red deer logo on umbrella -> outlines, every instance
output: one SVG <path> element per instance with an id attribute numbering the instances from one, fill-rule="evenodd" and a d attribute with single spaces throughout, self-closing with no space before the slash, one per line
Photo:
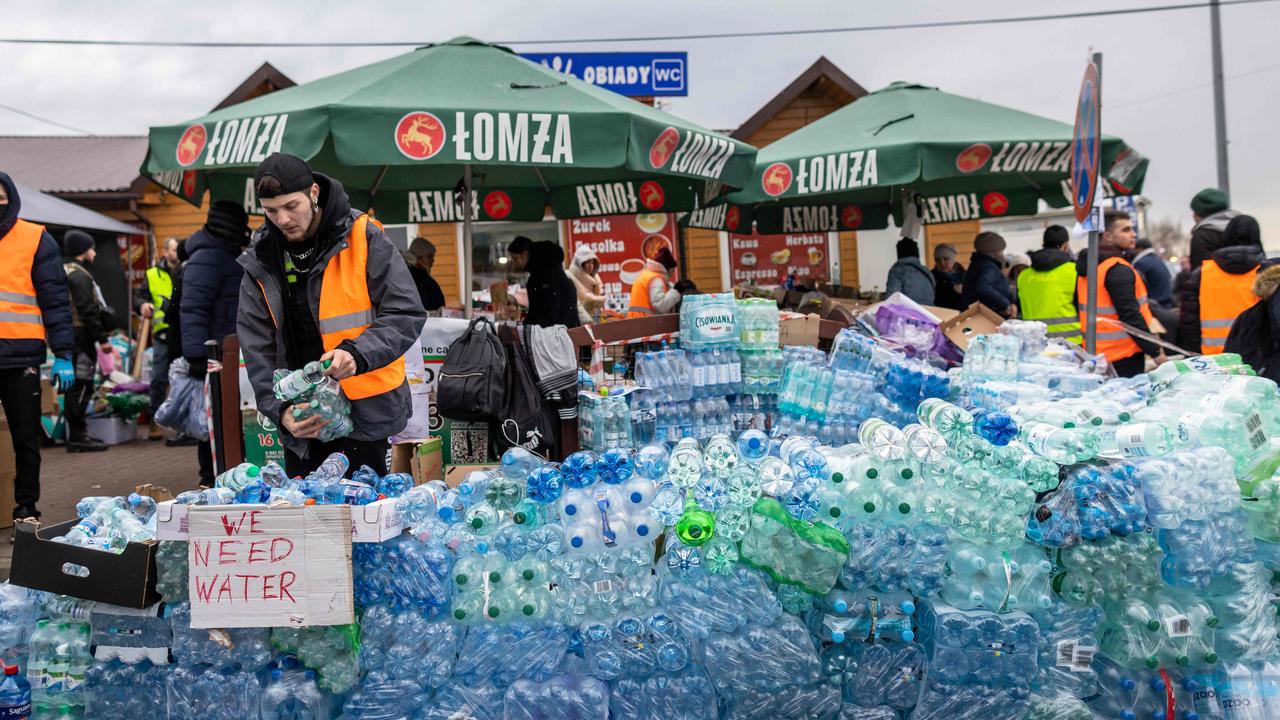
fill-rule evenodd
<path id="1" fill-rule="evenodd" d="M 727 229 L 732 232 L 737 230 L 740 224 L 741 216 L 740 208 L 732 205 L 727 211 L 725 224 Z"/>
<path id="2" fill-rule="evenodd" d="M 850 205 L 843 208 L 840 216 L 842 225 L 847 228 L 852 229 L 857 229 L 863 221 L 863 213 L 857 205 Z"/>
<path id="3" fill-rule="evenodd" d="M 206 144 L 207 138 L 207 133 L 204 126 L 199 124 L 189 126 L 183 133 L 176 148 L 176 158 L 178 163 L 183 166 L 188 166 L 197 161 Z"/>
<path id="4" fill-rule="evenodd" d="M 197 185 L 197 173 L 194 171 L 184 171 L 182 178 L 183 195 L 189 198 L 194 197 Z"/>
<path id="5" fill-rule="evenodd" d="M 659 183 L 655 181 L 646 181 L 640 186 L 639 193 L 640 201 L 644 208 L 651 210 L 657 210 L 664 204 L 665 198 L 665 194 L 663 189 Z"/>
<path id="6" fill-rule="evenodd" d="M 486 195 L 483 204 L 484 210 L 489 217 L 496 220 L 505 218 L 512 212 L 512 205 L 511 200 L 508 194 L 502 191 L 492 191 Z"/>
<path id="7" fill-rule="evenodd" d="M 769 166 L 762 175 L 762 188 L 768 195 L 776 197 L 786 192 L 792 184 L 793 174 L 791 169 L 785 162 L 776 162 Z"/>
<path id="8" fill-rule="evenodd" d="M 958 155 L 955 162 L 957 170 L 963 173 L 971 173 L 981 169 L 991 157 L 992 151 L 990 146 L 984 143 L 976 143 L 967 148 Z"/>
<path id="9" fill-rule="evenodd" d="M 679 139 L 679 133 L 674 127 L 667 127 L 660 133 L 651 146 L 649 153 L 649 161 L 651 166 L 656 169 L 664 166 L 676 149 Z"/>
<path id="10" fill-rule="evenodd" d="M 424 111 L 410 112 L 400 120 L 395 129 L 395 142 L 400 152 L 410 159 L 425 160 L 437 155 L 443 148 L 445 137 L 444 124 L 434 114 Z"/>
<path id="11" fill-rule="evenodd" d="M 993 191 L 986 194 L 983 199 L 982 204 L 985 211 L 991 215 L 1003 215 L 1009 210 L 1009 203 L 1007 197 L 1001 193 Z"/>

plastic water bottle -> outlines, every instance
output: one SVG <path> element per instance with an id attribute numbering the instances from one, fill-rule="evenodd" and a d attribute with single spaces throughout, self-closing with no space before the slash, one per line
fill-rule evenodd
<path id="1" fill-rule="evenodd" d="M 325 380 L 324 370 L 331 362 L 312 361 L 305 364 L 303 368 L 288 373 L 276 378 L 272 391 L 279 400 L 286 402 L 308 395 L 314 388 Z"/>
<path id="2" fill-rule="evenodd" d="M 864 448 L 873 455 L 882 460 L 903 460 L 907 454 L 906 439 L 901 430 L 880 419 L 873 418 L 865 421 L 860 425 L 858 433 L 859 440 Z"/>
<path id="3" fill-rule="evenodd" d="M 656 393 L 644 390 L 637 390 L 632 392 L 631 399 L 630 420 L 635 444 L 644 445 L 654 442 L 658 433 L 658 413 L 655 398 Z"/>
<path id="4" fill-rule="evenodd" d="M 1154 422 L 1145 422 L 1102 429 L 1098 434 L 1098 456 L 1116 458 L 1124 457 L 1147 457 L 1168 455 L 1174 448 L 1174 437 L 1166 424 Z"/>
<path id="5" fill-rule="evenodd" d="M 215 486 L 227 488 L 237 493 L 243 487 L 257 478 L 261 471 L 259 467 L 251 463 L 242 463 L 224 472 L 215 478 Z"/>
<path id="6" fill-rule="evenodd" d="M 704 464 L 701 451 L 696 440 L 689 437 L 681 440 L 671 452 L 667 473 L 673 484 L 681 488 L 693 487 L 701 478 L 704 471 Z"/>
<path id="7" fill-rule="evenodd" d="M 760 463 L 768 454 L 769 444 L 767 435 L 760 430 L 752 429 L 743 432 L 739 435 L 736 446 L 740 458 L 745 462 L 752 465 Z"/>
<path id="8" fill-rule="evenodd" d="M 32 707 L 32 697 L 30 685 L 25 677 L 20 674 L 19 667 L 15 664 L 11 665 L 5 664 L 4 669 L 4 675 L 3 680 L 0 684 L 0 718 L 23 720 L 31 717 Z"/>
<path id="9" fill-rule="evenodd" d="M 308 476 L 308 479 L 319 480 L 336 480 L 345 476 L 350 466 L 350 461 L 344 453 L 339 452 L 335 452 L 326 457 L 319 467 Z"/>

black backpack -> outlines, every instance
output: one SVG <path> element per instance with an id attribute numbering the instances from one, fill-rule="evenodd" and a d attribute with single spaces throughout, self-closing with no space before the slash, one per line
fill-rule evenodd
<path id="1" fill-rule="evenodd" d="M 499 333 L 501 343 L 507 352 L 506 405 L 504 412 L 494 420 L 490 436 L 495 457 L 501 457 L 506 450 L 517 445 L 543 457 L 549 456 L 557 446 L 557 416 L 544 402 L 538 387 L 537 374 L 525 348 L 513 328 L 503 326 Z"/>
<path id="2" fill-rule="evenodd" d="M 464 334 L 456 339 L 449 347 L 439 373 L 436 400 L 439 414 L 448 418 L 460 420 L 492 420 L 503 416 L 507 404 L 506 389 L 506 378 L 508 367 L 508 354 L 499 340 L 492 322 L 485 318 L 474 318 Z"/>

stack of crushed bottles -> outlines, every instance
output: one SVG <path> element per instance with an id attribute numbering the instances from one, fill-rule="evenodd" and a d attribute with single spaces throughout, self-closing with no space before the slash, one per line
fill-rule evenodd
<path id="1" fill-rule="evenodd" d="M 1275 595 L 1280 587 L 1280 442 L 1274 432 L 1280 408 L 1276 387 L 1230 356 L 1194 359 L 1131 380 L 1107 379 L 1104 364 L 1048 341 L 1041 326 L 1018 324 L 980 341 L 939 394 L 919 397 L 907 413 L 905 391 L 861 416 L 850 411 L 839 434 L 745 430 L 570 454 L 557 464 L 513 447 L 495 468 L 472 471 L 455 486 L 350 470 L 337 455 L 310 478 L 289 479 L 275 466 L 235 468 L 188 502 L 359 502 L 390 497 L 408 529 L 393 540 L 352 546 L 357 624 L 342 627 L 191 629 L 183 542 L 161 542 L 157 557 L 163 636 L 158 652 L 111 647 L 81 602 L 0 585 L 0 645 L 26 683 L 7 679 L 0 689 L 0 709 L 34 702 L 38 718 L 298 718 L 518 718 L 815 718 L 822 720 L 994 718 L 1253 719 L 1280 716 L 1280 653 Z M 76 542 L 104 548 L 135 539 L 126 528 L 147 524 L 148 502 L 86 497 Z M 834 359 L 805 358 L 809 368 L 879 381 L 879 345 L 845 337 Z"/>

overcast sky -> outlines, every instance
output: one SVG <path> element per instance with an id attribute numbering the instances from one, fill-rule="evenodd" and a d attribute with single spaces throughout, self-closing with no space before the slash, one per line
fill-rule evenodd
<path id="1" fill-rule="evenodd" d="M 1104 52 L 1103 126 L 1152 159 L 1144 193 L 1153 200 L 1152 218 L 1191 222 L 1187 202 L 1198 189 L 1216 184 L 1208 9 L 1194 9 L 1106 18 L 943 29 L 868 32 L 738 40 L 655 41 L 580 45 L 518 45 L 521 51 L 669 49 L 689 51 L 689 97 L 670 101 L 668 111 L 712 128 L 734 129 L 823 54 L 863 86 L 874 90 L 896 80 L 913 81 L 1069 122 L 1089 49 Z M 493 42 L 812 28 L 1073 12 L 1166 4 L 1169 0 L 1068 0 L 1052 3 L 1003 0 L 865 2 L 856 1 L 652 0 L 646 3 L 578 0 L 452 2 L 363 2 L 239 0 L 176 3 L 0 0 L 1 36 L 119 39 L 310 41 L 388 40 L 441 41 L 463 33 Z M 399 49 L 209 49 L 31 46 L 0 45 L 0 102 L 100 134 L 143 134 L 152 125 L 174 124 L 206 112 L 266 60 L 300 83 L 403 52 Z M 1280 156 L 1280 137 L 1273 127 L 1280 114 L 1280 51 L 1274 36 L 1280 24 L 1280 2 L 1222 8 L 1232 195 L 1235 208 L 1258 216 L 1269 248 L 1280 248 L 1280 178 L 1273 165 Z M 0 109 L 0 134 L 64 134 L 60 130 Z"/>

